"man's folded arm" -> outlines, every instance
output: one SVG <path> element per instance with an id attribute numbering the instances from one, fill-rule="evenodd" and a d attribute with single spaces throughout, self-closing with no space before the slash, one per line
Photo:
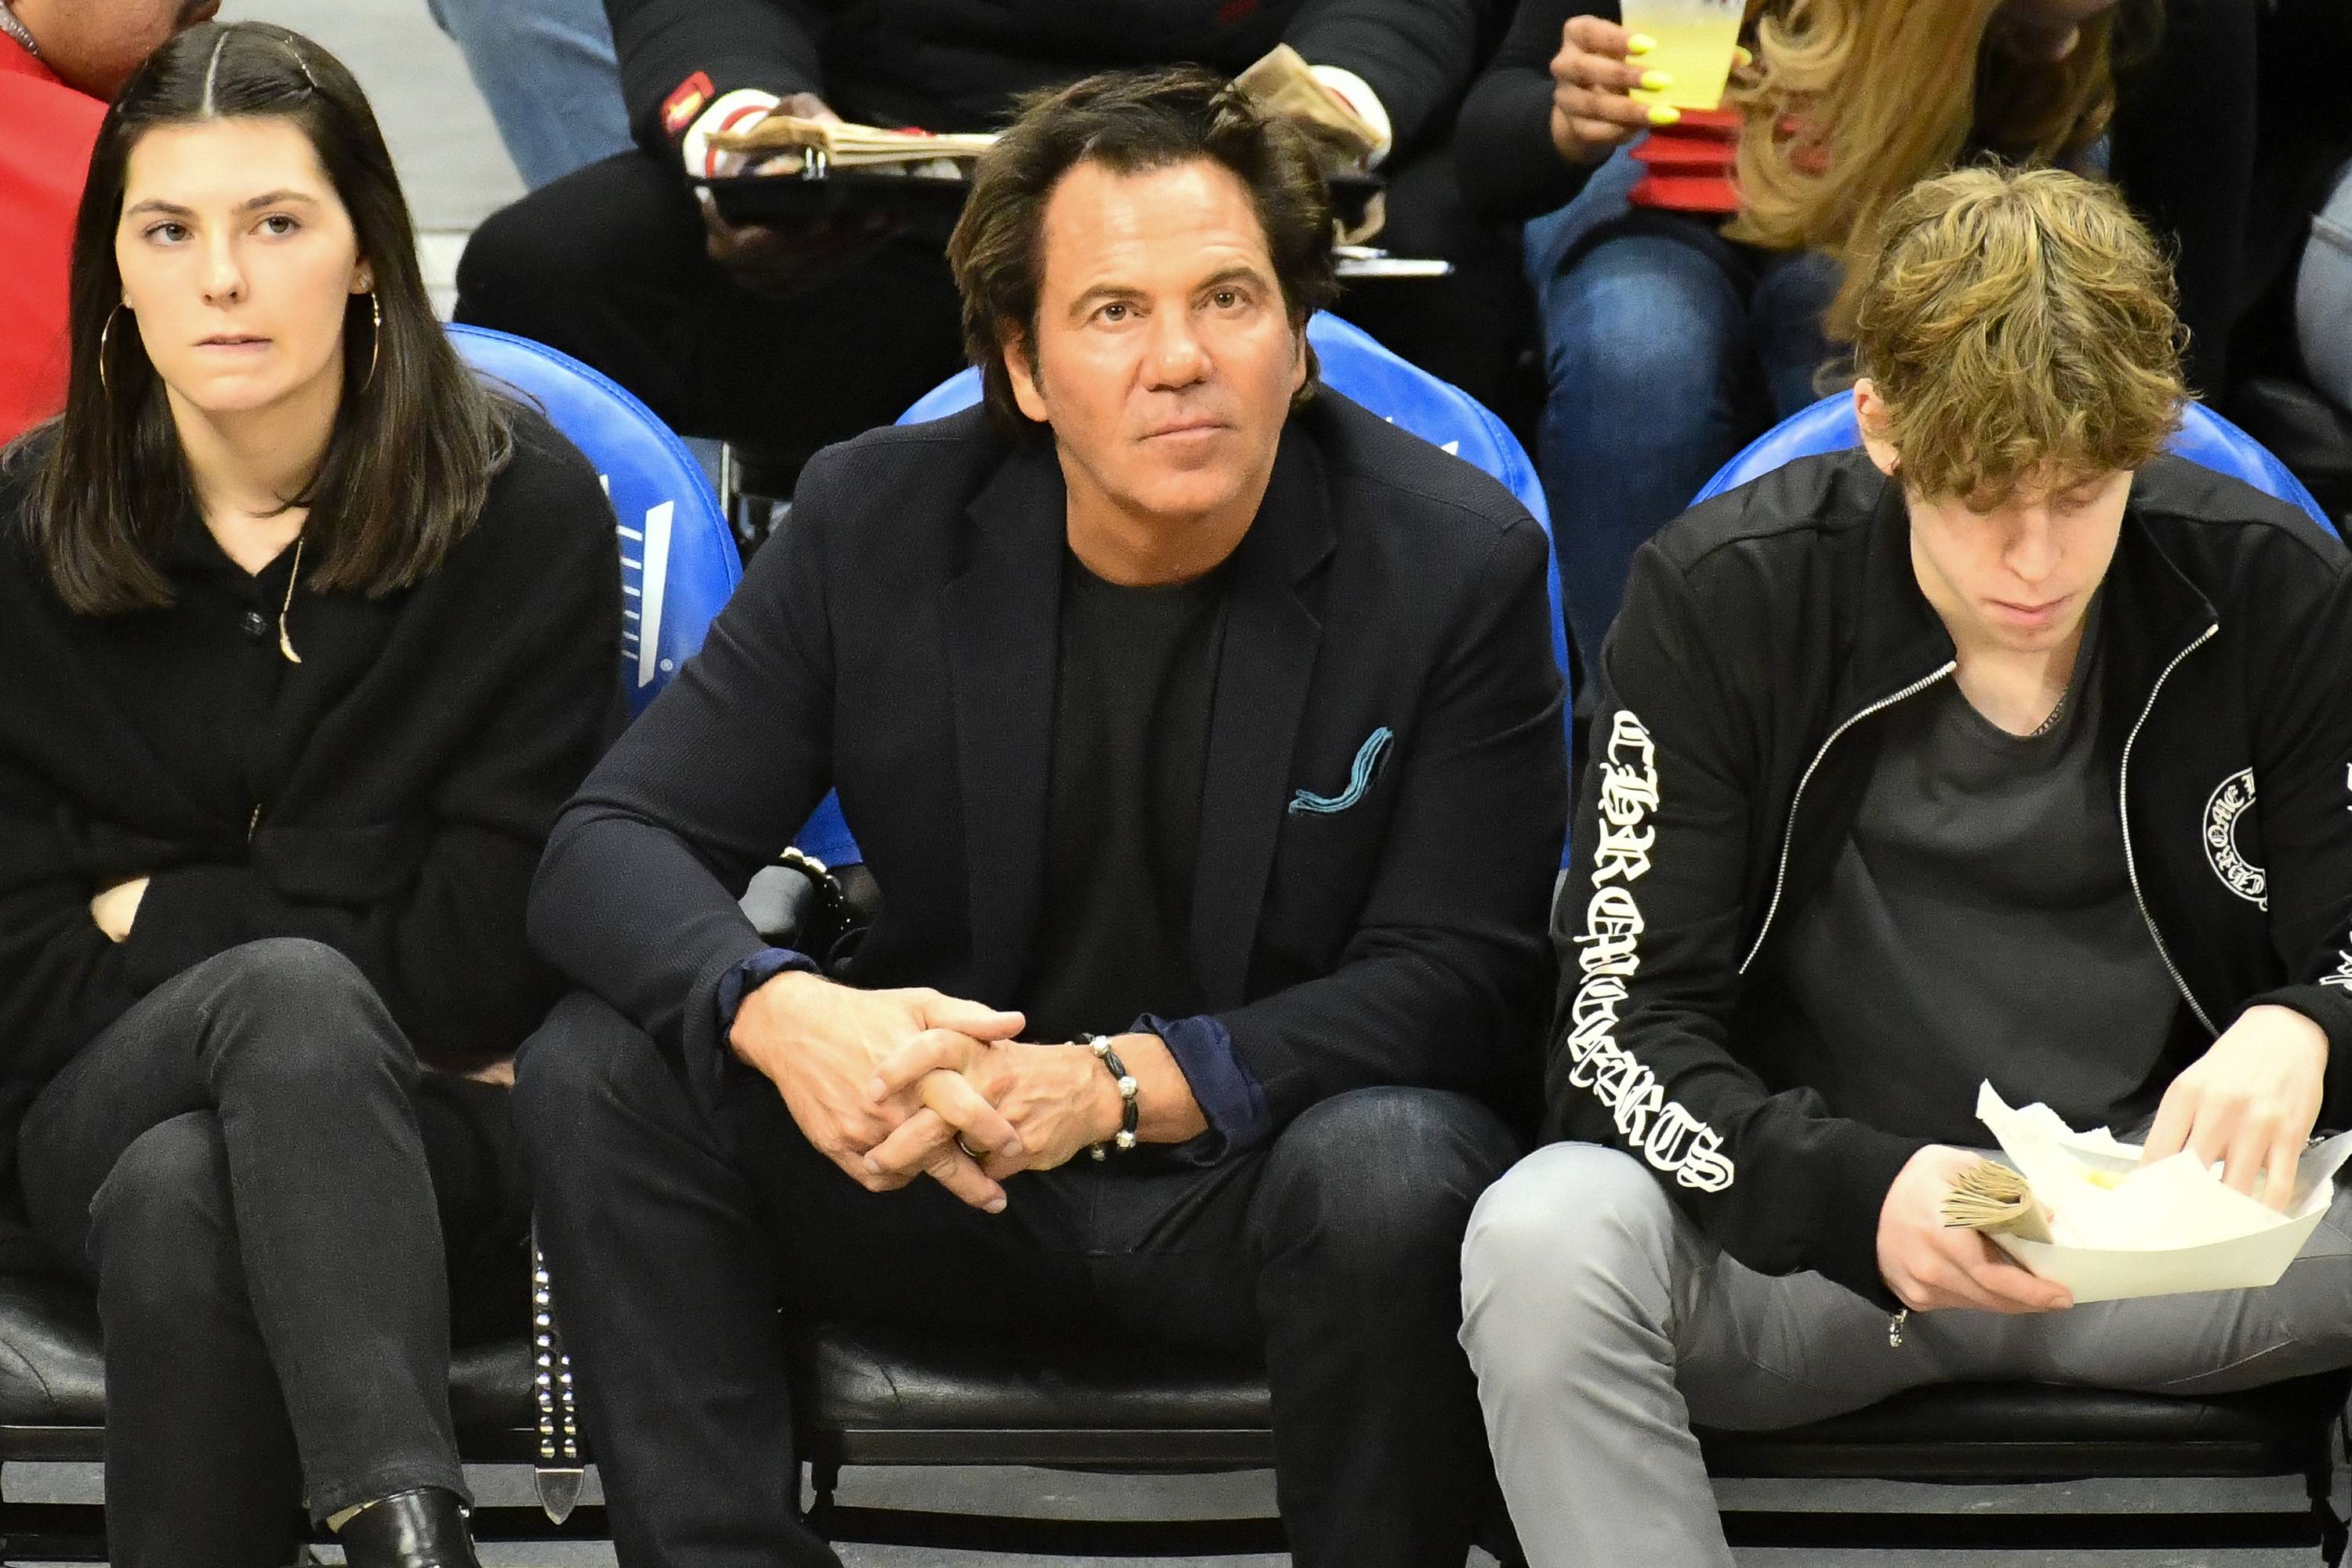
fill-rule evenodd
<path id="1" fill-rule="evenodd" d="M 782 852 L 831 784 L 831 658 L 824 598 L 822 520 L 829 514 L 825 460 L 821 455 L 803 474 L 793 523 L 761 551 L 697 655 L 605 756 L 557 822 L 531 893 L 529 928 L 535 945 L 573 980 L 604 998 L 700 1073 L 727 1054 L 719 991 L 731 970 L 769 948 L 737 903 L 751 875 Z"/>
<path id="2" fill-rule="evenodd" d="M 1377 787 L 1399 789 L 1365 908 L 1333 971 L 1216 1016 L 1268 1106 L 1264 1133 L 1277 1130 L 1312 1104 L 1354 1088 L 1399 1084 L 1489 1093 L 1503 1085 L 1539 1035 L 1549 967 L 1541 930 L 1546 896 L 1559 858 L 1568 800 L 1559 677 L 1550 654 L 1546 548 L 1531 520 L 1501 532 L 1409 727 L 1399 725 L 1396 755 Z"/>
<path id="3" fill-rule="evenodd" d="M 1816 1270 L 1874 1300 L 1892 1301 L 1875 1266 L 1878 1214 L 1895 1174 L 1922 1144 L 1836 1115 L 1809 1089 L 1773 1093 L 1731 1050 L 1730 1033 L 1750 931 L 1743 889 L 1756 831 L 1781 832 L 1750 809 L 1759 773 L 1748 728 L 1731 708 L 1742 685 L 1701 633 L 1706 622 L 1677 572 L 1654 546 L 1637 553 L 1625 604 L 1604 650 L 1588 770 L 1573 822 L 1574 858 L 1562 882 L 1552 919 L 1560 981 L 1546 1085 L 1553 1121 L 1568 1136 L 1618 1147 L 1643 1163 L 1681 1206 L 1726 1252 L 1764 1273 Z"/>
<path id="4" fill-rule="evenodd" d="M 720 98 L 746 89 L 782 98 L 799 93 L 824 94 L 823 68 L 818 42 L 825 16 L 814 0 L 604 0 L 614 39 L 632 135 L 641 149 L 667 161 L 674 158 L 684 133 Z"/>

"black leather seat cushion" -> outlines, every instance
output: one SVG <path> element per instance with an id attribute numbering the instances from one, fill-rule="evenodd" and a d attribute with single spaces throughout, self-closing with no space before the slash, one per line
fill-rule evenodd
<path id="1" fill-rule="evenodd" d="M 0 1275 L 0 1458 L 96 1458 L 105 1407 L 100 1336 L 94 1303 L 86 1289 L 69 1280 Z M 462 1350 L 452 1359 L 452 1412 L 469 1458 L 527 1457 L 530 1445 L 513 1441 L 512 1433 L 532 1425 L 530 1355 L 526 1342 L 518 1338 Z"/>
<path id="2" fill-rule="evenodd" d="M 2331 1426 L 2352 1390 L 2352 1372 L 2314 1375 L 2241 1393 L 2182 1398 L 2031 1384 L 1955 1384 L 1911 1391 L 1861 1411 L 1801 1427 L 1766 1433 L 1701 1432 L 1710 1468 L 1720 1475 L 1978 1481 L 2068 1479 L 2084 1476 L 2256 1475 L 2299 1472 L 2327 1449 Z"/>
<path id="3" fill-rule="evenodd" d="M 1152 1465 L 1248 1467 L 1271 1463 L 1269 1405 L 1263 1370 L 1246 1360 L 1142 1355 L 1117 1345 L 958 1338 L 936 1331 L 834 1326 L 804 1335 L 794 1347 L 799 1421 L 808 1450 L 854 1462 Z"/>
<path id="4" fill-rule="evenodd" d="M 832 1328 L 813 1332 L 798 1346 L 801 1422 L 811 1450 L 851 1462 L 1097 1463 L 1242 1466 L 1267 1462 L 1269 1407 L 1262 1370 L 1231 1362 L 1185 1363 L 1101 1347 L 958 1342 L 935 1331 Z M 2302 1469 L 2326 1444 L 2328 1424 L 2343 1407 L 2352 1374 L 2339 1372 L 2242 1394 L 2184 1399 L 2032 1384 L 1970 1384 L 1920 1390 L 1840 1418 L 1773 1433 L 1702 1433 L 1712 1467 L 1724 1475 L 1979 1480 L 2092 1475 L 2272 1474 Z"/>
<path id="5" fill-rule="evenodd" d="M 39 1278 L 0 1276 L 0 1426 L 41 1427 L 96 1426 L 102 1424 L 104 1410 L 103 1368 L 96 1309 L 88 1290 L 68 1281 Z"/>
<path id="6" fill-rule="evenodd" d="M 1270 1463 L 1269 1407 L 1262 1370 L 1240 1361 L 1145 1356 L 1120 1347 L 953 1340 L 936 1331 L 831 1328 L 805 1336 L 796 1347 L 801 1419 L 811 1452 L 850 1462 L 1055 1464 L 1173 1468 L 1256 1466 Z M 1761 1434 L 1702 1433 L 1711 1463 L 1720 1474 L 1969 1480 L 2051 1479 L 2083 1475 L 2266 1474 L 2302 1469 L 2319 1452 L 2352 1384 L 2352 1373 L 2333 1373 L 2236 1394 L 2181 1399 L 2026 1384 L 1958 1384 L 1918 1391 L 1813 1426 Z M 0 1276 L 0 1458 L 95 1458 L 105 1402 L 98 1322 L 88 1292 L 69 1281 Z M 527 1459 L 531 1416 L 529 1350 L 520 1339 L 463 1350 L 452 1362 L 452 1407 L 469 1458 Z"/>

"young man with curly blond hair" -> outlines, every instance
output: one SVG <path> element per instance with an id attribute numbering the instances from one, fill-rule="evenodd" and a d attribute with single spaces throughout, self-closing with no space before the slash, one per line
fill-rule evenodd
<path id="1" fill-rule="evenodd" d="M 1854 397 L 1865 449 L 1805 459 L 1696 509 L 1644 548 L 1601 662 L 1592 750 L 1554 926 L 1562 972 L 1549 1080 L 1553 1122 L 1571 1139 L 1532 1155 L 1480 1202 L 1465 1247 L 1465 1331 L 1510 1509 L 1533 1563 L 1729 1563 L 1693 1426 L 1756 1429 L 1817 1420 L 1929 1382 L 2003 1377 L 2183 1394 L 2239 1388 L 2352 1363 L 2352 1202 L 2342 1195 L 2283 1281 L 2269 1289 L 2082 1305 L 1939 1215 L 1940 1201 L 1985 1134 L 1972 1116 L 1978 1084 L 2146 1141 L 2150 1159 L 2191 1147 L 2239 1189 L 2282 1203 L 2305 1140 L 2352 1112 L 2352 560 L 2297 509 L 2160 451 L 2186 395 L 2166 263 L 2118 197 L 2069 174 L 1970 170 L 1921 184 L 1890 210 L 1861 310 Z"/>

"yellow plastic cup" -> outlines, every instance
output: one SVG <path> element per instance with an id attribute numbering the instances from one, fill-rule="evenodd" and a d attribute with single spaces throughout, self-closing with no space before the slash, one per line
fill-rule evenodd
<path id="1" fill-rule="evenodd" d="M 1662 72 L 1671 79 L 1669 85 L 1654 90 L 1637 89 L 1631 94 L 1637 102 L 1671 105 L 1683 110 L 1717 109 L 1725 93 L 1746 9 L 1744 0 L 1621 0 L 1622 25 L 1631 33 L 1648 36 L 1656 47 L 1629 61 L 1645 73 Z"/>

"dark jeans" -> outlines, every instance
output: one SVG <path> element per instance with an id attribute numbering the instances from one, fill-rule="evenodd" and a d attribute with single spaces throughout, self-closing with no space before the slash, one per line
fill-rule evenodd
<path id="1" fill-rule="evenodd" d="M 1833 262 L 1812 253 L 1771 253 L 1723 239 L 1715 222 L 1688 215 L 1633 207 L 1626 198 L 1643 167 L 1621 149 L 1567 206 L 1526 226 L 1526 259 L 1544 339 L 1548 398 L 1538 432 L 1538 464 L 1551 510 L 1566 615 L 1584 668 L 1595 668 L 1638 547 L 1680 513 L 1723 465 L 1774 423 L 1815 401 L 1815 374 L 1831 353 L 1822 321 L 1841 277 Z"/>
<path id="2" fill-rule="evenodd" d="M 17 1172 L 31 1220 L 50 1247 L 88 1265 L 103 1325 L 108 1398 L 106 1489 L 110 1548 L 114 1563 L 257 1568 L 291 1560 L 301 1503 L 319 1520 L 399 1490 L 432 1485 L 464 1493 L 446 1391 L 451 1311 L 443 1235 L 507 1239 L 466 1248 L 460 1264 L 511 1258 L 511 1300 L 522 1305 L 521 1237 L 528 1223 L 503 1090 L 419 1070 L 411 1047 L 367 981 L 343 954 L 314 942 L 281 939 L 250 942 L 195 965 L 151 993 L 83 1048 L 37 1097 L 23 1126 Z"/>
<path id="3" fill-rule="evenodd" d="M 822 447 L 892 422 L 919 397 L 965 364 L 958 296 L 943 254 L 944 231 L 883 241 L 847 269 L 780 299 L 751 293 L 706 254 L 704 227 L 679 168 L 635 150 L 579 169 L 495 215 L 472 236 L 459 267 L 457 320 L 530 337 L 580 359 L 621 383 L 679 433 L 728 440 L 771 467 L 789 471 Z M 1391 171 L 1389 229 L 1376 242 L 1403 254 L 1453 259 L 1461 271 L 1449 280 L 1368 282 L 1350 290 L 1339 310 L 1400 353 L 1495 405 L 1514 355 L 1533 331 L 1513 245 L 1468 216 L 1454 185 L 1450 153 L 1435 148 Z"/>
<path id="4" fill-rule="evenodd" d="M 1296 1559 L 1305 1568 L 1460 1568 L 1492 1486 L 1474 1387 L 1459 1344 L 1459 1246 L 1475 1200 L 1516 1156 L 1513 1140 L 1487 1110 L 1458 1095 L 1404 1089 L 1360 1089 L 1312 1108 L 1267 1147 L 1205 1171 L 1134 1156 L 1013 1177 L 1003 1215 L 971 1210 L 926 1178 L 898 1194 L 870 1194 L 813 1151 L 767 1080 L 740 1068 L 709 1118 L 652 1041 L 604 1004 L 583 994 L 562 1003 L 521 1056 L 515 1113 L 623 1564 L 710 1568 L 837 1563 L 801 1522 L 783 1325 L 817 1319 L 909 1322 L 1015 1344 L 1024 1334 L 1097 1332 L 1132 1345 L 1263 1355 L 1272 1388 L 1278 1496 Z"/>

